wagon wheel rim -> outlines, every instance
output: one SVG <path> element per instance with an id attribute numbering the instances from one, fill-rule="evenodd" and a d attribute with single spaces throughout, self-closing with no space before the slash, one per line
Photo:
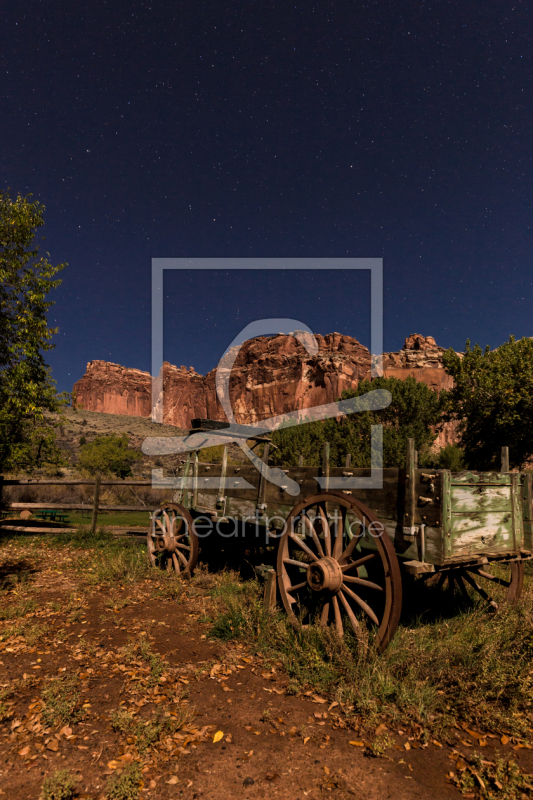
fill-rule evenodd
<path id="1" fill-rule="evenodd" d="M 147 537 L 147 547 L 148 557 L 151 565 L 180 575 L 192 573 L 196 565 L 198 557 L 198 539 L 195 532 L 193 519 L 187 509 L 180 504 L 166 504 L 153 512 L 149 531 Z"/>
<path id="2" fill-rule="evenodd" d="M 488 564 L 457 567 L 440 574 L 436 589 L 444 588 L 448 594 L 449 602 L 454 603 L 457 596 L 462 602 L 472 604 L 472 600 L 482 600 L 492 611 L 498 611 L 500 603 L 504 605 L 516 603 L 520 598 L 523 589 L 524 573 L 524 563 L 520 560 L 515 561 L 494 561 Z M 508 567 L 508 573 L 505 577 L 495 574 L 494 567 Z M 494 594 L 494 587 L 502 587 L 505 591 L 504 595 L 496 600 Z"/>
<path id="3" fill-rule="evenodd" d="M 348 628 L 358 638 L 364 625 L 368 625 L 375 630 L 373 645 L 378 652 L 383 652 L 393 637 L 399 622 L 402 603 L 402 588 L 399 562 L 392 543 L 386 532 L 375 538 L 369 537 L 369 528 L 379 532 L 379 521 L 373 512 L 356 499 L 347 497 L 343 493 L 330 491 L 308 497 L 294 508 L 289 515 L 279 541 L 277 563 L 278 583 L 283 605 L 291 623 L 297 628 L 305 627 L 314 620 L 323 627 L 331 627 L 342 637 Z M 359 525 L 354 534 L 353 523 L 348 522 L 348 513 L 358 520 Z M 302 611 L 310 601 L 315 613 Z"/>

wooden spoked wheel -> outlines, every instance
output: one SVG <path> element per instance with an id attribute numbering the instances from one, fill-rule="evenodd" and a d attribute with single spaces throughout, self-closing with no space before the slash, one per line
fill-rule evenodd
<path id="1" fill-rule="evenodd" d="M 157 509 L 153 513 L 147 539 L 148 556 L 152 566 L 182 574 L 192 574 L 198 560 L 198 540 L 195 534 L 193 520 L 187 509 L 179 504 L 168 504 Z"/>
<path id="2" fill-rule="evenodd" d="M 279 541 L 277 568 L 279 590 L 285 610 L 295 627 L 317 623 L 323 627 L 332 626 L 341 637 L 348 628 L 358 637 L 362 628 L 367 626 L 375 630 L 373 645 L 380 653 L 387 647 L 394 635 L 399 621 L 402 603 L 402 585 L 398 561 L 392 542 L 375 515 L 362 503 L 339 492 L 324 492 L 308 498 L 295 507 L 289 515 Z"/>
<path id="3" fill-rule="evenodd" d="M 436 589 L 445 591 L 451 603 L 464 602 L 470 604 L 477 601 L 485 601 L 493 611 L 498 610 L 500 604 L 514 603 L 518 601 L 522 592 L 524 577 L 524 563 L 520 561 L 513 561 L 507 562 L 495 561 L 486 565 L 481 565 L 458 567 L 441 572 L 435 582 Z"/>

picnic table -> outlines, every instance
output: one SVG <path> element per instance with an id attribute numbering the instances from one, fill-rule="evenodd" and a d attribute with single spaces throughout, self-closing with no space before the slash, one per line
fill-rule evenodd
<path id="1" fill-rule="evenodd" d="M 36 514 L 37 517 L 44 520 L 57 521 L 62 522 L 66 522 L 68 518 L 68 514 L 54 509 L 45 509 Z"/>

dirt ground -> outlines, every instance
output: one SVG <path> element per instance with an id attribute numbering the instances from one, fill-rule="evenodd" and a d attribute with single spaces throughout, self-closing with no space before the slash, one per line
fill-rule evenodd
<path id="1" fill-rule="evenodd" d="M 287 692 L 289 681 L 278 664 L 267 662 L 245 645 L 210 641 L 207 617 L 212 600 L 200 581 L 186 586 L 177 598 L 152 581 L 131 586 L 90 584 L 72 566 L 79 556 L 67 549 L 50 550 L 39 544 L 28 547 L 0 544 L 0 582 L 3 586 L 0 632 L 0 796 L 14 800 L 39 799 L 43 779 L 61 768 L 76 776 L 78 798 L 105 798 L 107 782 L 133 763 L 140 763 L 142 779 L 141 797 L 181 800 L 277 797 L 284 800 L 363 798 L 369 800 L 461 797 L 448 776 L 462 756 L 481 743 L 487 760 L 499 752 L 508 756 L 515 745 L 478 732 L 456 731 L 456 742 L 423 742 L 419 731 L 394 727 L 385 719 L 370 733 L 359 718 L 310 691 L 294 696 Z M 370 738 L 386 731 L 394 742 L 380 758 L 372 756 Z M 531 751 L 516 748 L 514 755 L 524 770 L 533 772 Z"/>

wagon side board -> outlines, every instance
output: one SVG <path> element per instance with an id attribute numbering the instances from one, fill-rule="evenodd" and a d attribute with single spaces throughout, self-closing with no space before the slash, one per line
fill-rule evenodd
<path id="1" fill-rule="evenodd" d="M 445 559 L 455 560 L 461 557 L 469 558 L 478 555 L 501 555 L 519 553 L 524 547 L 523 492 L 520 473 L 469 472 L 453 473 L 443 470 L 443 534 Z"/>
<path id="2" fill-rule="evenodd" d="M 412 469 L 408 477 L 405 469 L 387 468 L 383 470 L 381 488 L 346 488 L 343 492 L 368 506 L 383 523 L 399 557 L 405 560 L 416 560 L 435 565 L 444 565 L 475 557 L 517 555 L 524 550 L 533 552 L 533 499 L 532 476 L 527 474 L 465 471 L 456 474 L 446 470 Z M 228 465 L 196 463 L 193 467 L 198 486 L 189 495 L 197 512 L 207 512 L 213 516 L 260 522 L 261 530 L 283 529 L 284 521 L 294 506 L 305 498 L 321 491 L 317 478 L 323 477 L 320 467 L 295 467 L 283 470 L 288 476 L 287 485 L 277 486 L 269 482 L 260 483 L 260 475 L 253 465 Z M 369 469 L 329 467 L 329 480 L 338 492 L 338 479 L 368 478 L 371 474 Z M 297 496 L 289 492 L 290 481 L 296 482 L 300 490 Z M 220 503 L 222 490 L 225 503 Z"/>

